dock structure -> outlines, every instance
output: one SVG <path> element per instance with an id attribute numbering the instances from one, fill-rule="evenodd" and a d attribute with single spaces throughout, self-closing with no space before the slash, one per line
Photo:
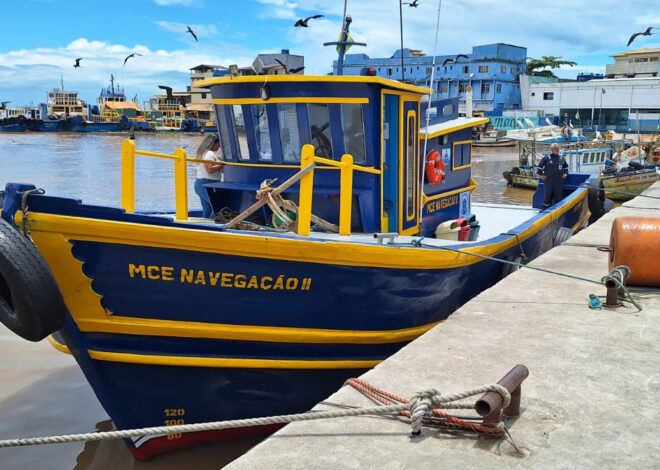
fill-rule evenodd
<path id="1" fill-rule="evenodd" d="M 469 434 L 449 433 L 425 426 L 420 435 L 412 438 L 408 421 L 382 417 L 341 418 L 291 423 L 225 468 L 231 470 L 260 468 L 281 469 L 373 468 L 384 469 L 459 467 L 463 468 L 550 469 L 583 468 L 657 468 L 660 443 L 655 426 L 660 420 L 660 376 L 657 369 L 660 338 L 660 288 L 629 288 L 644 310 L 640 311 L 628 302 L 620 308 L 595 310 L 589 309 L 589 294 L 606 295 L 604 286 L 529 269 L 521 269 L 470 301 L 442 323 L 361 377 L 365 381 L 407 399 L 417 392 L 432 387 L 444 393 L 460 392 L 486 383 L 495 383 L 517 363 L 526 365 L 530 375 L 522 384 L 521 415 L 507 423 L 514 445 L 508 439 L 491 439 Z M 660 216 L 660 199 L 638 197 L 609 212 L 602 219 L 534 261 L 531 265 L 599 281 L 608 271 L 608 253 L 596 249 L 609 244 L 612 221 L 618 216 Z M 350 387 L 344 387 L 314 409 L 325 410 L 375 406 L 373 402 Z M 660 183 L 656 183 L 643 194 L 660 198 Z"/>

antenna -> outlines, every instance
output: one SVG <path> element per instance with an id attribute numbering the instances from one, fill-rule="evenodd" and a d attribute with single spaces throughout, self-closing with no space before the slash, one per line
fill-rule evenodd
<path id="1" fill-rule="evenodd" d="M 401 81 L 404 82 L 405 80 L 405 69 L 403 51 L 403 33 L 402 10 L 402 0 L 399 0 L 400 14 L 400 46 L 401 64 L 401 68 L 402 74 Z"/>
<path id="2" fill-rule="evenodd" d="M 64 91 L 63 79 L 63 75 L 61 71 L 61 90 Z"/>
<path id="3" fill-rule="evenodd" d="M 343 75 L 343 62 L 346 51 L 353 45 L 366 46 L 366 43 L 362 43 L 354 42 L 350 36 L 349 32 L 349 28 L 352 18 L 350 15 L 345 15 L 345 18 L 340 35 L 339 41 L 335 42 L 329 42 L 323 43 L 324 46 L 337 45 L 338 58 L 337 67 L 337 75 Z"/>

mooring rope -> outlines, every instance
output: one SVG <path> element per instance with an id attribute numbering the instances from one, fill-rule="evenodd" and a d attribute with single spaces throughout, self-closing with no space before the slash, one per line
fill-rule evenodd
<path id="1" fill-rule="evenodd" d="M 123 430 L 16 439 L 0 440 L 0 448 L 49 444 L 62 443 L 96 441 L 108 439 L 133 438 L 153 435 L 195 432 L 289 423 L 293 422 L 368 415 L 376 415 L 397 414 L 402 411 L 408 411 L 411 415 L 411 425 L 413 434 L 419 434 L 422 424 L 422 419 L 431 408 L 465 408 L 465 403 L 453 404 L 451 402 L 492 391 L 501 395 L 504 409 L 510 403 L 511 397 L 507 389 L 498 384 L 487 384 L 466 391 L 445 395 L 441 395 L 437 389 L 429 389 L 421 391 L 414 395 L 408 403 L 394 405 L 329 411 L 317 411 L 295 414 L 202 423 L 162 426 Z"/>

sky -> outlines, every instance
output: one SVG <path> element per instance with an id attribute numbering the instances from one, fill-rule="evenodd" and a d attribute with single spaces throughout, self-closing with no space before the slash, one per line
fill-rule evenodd
<path id="1" fill-rule="evenodd" d="M 125 89 L 128 100 L 137 95 L 139 103 L 160 92 L 158 84 L 184 91 L 189 82 L 189 68 L 201 64 L 249 66 L 257 54 L 289 49 L 291 53 L 305 56 L 305 75 L 329 73 L 336 53 L 333 47 L 324 47 L 322 42 L 335 41 L 339 35 L 344 4 L 342 0 L 147 0 L 18 0 L 6 9 L 0 45 L 0 101 L 10 101 L 9 107 L 34 104 L 44 101 L 47 92 L 63 83 L 66 90 L 78 91 L 81 98 L 94 103 L 112 74 Z M 637 38 L 630 47 L 626 47 L 629 37 L 649 26 L 660 26 L 660 10 L 656 8 L 658 0 L 627 0 L 624 5 L 618 0 L 557 0 L 549 1 L 527 0 L 445 0 L 441 2 L 437 50 L 434 43 L 439 0 L 420 0 L 417 9 L 403 5 L 404 47 L 421 50 L 430 55 L 470 53 L 472 46 L 500 42 L 526 47 L 528 57 L 556 56 L 579 63 L 576 67 L 556 71 L 560 77 L 573 78 L 580 72 L 603 73 L 613 54 L 642 47 L 660 48 L 660 34 Z M 399 26 L 399 0 L 348 0 L 348 13 L 352 15 L 351 35 L 355 41 L 367 43 L 367 47 L 353 47 L 350 53 L 364 53 L 372 57 L 389 57 L 400 47 Z M 321 13 L 323 18 L 309 20 L 309 28 L 293 28 L 295 20 Z M 143 55 L 130 59 L 123 67 L 124 57 L 133 52 Z M 199 42 L 185 31 L 188 25 L 196 32 Z M 82 57 L 80 68 L 73 68 L 74 59 Z"/>

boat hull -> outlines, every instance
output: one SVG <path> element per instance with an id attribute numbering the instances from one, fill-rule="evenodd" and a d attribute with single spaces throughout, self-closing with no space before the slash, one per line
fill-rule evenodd
<path id="1" fill-rule="evenodd" d="M 623 201 L 631 199 L 642 192 L 660 178 L 657 168 L 653 168 L 617 174 L 610 176 L 601 176 L 605 190 L 605 196 L 610 199 Z"/>
<path id="2" fill-rule="evenodd" d="M 508 265 L 436 247 L 356 243 L 290 235 L 220 231 L 214 226 L 179 223 L 165 217 L 129 214 L 116 209 L 83 205 L 73 200 L 34 195 L 29 197 L 31 233 L 37 247 L 53 271 L 69 311 L 65 328 L 58 333 L 81 367 L 98 398 L 119 429 L 248 418 L 306 411 L 338 389 L 346 378 L 362 374 L 440 322 L 467 301 L 502 278 L 508 271 Z M 450 246 L 505 260 L 532 259 L 553 246 L 553 238 L 561 225 L 579 230 L 589 217 L 585 188 L 578 188 L 560 203 L 502 235 L 483 241 Z M 251 428 L 213 433 L 156 436 L 150 439 L 126 440 L 137 459 L 195 443 L 274 431 L 270 428 Z"/>

